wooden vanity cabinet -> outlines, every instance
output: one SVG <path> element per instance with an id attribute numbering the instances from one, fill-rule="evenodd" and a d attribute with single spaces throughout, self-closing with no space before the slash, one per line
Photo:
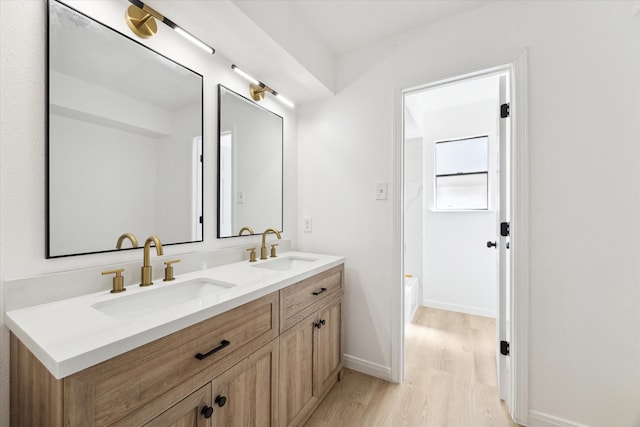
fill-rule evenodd
<path id="1" fill-rule="evenodd" d="M 208 383 L 211 391 L 211 381 L 267 345 L 277 345 L 279 332 L 279 293 L 275 292 L 159 339 L 59 380 L 55 379 L 16 337 L 12 335 L 11 419 L 13 426 L 74 427 L 125 425 L 143 425 L 178 404 Z M 214 349 L 219 350 L 199 360 L 196 355 L 206 355 Z M 179 413 L 184 409 L 174 409 Z"/>
<path id="2" fill-rule="evenodd" d="M 11 425 L 15 427 L 136 426 L 241 426 L 254 427 L 299 426 L 303 424 L 336 381 L 341 368 L 342 345 L 341 340 L 342 275 L 343 269 L 341 265 L 310 278 L 174 333 L 60 380 L 55 379 L 15 335 L 11 334 Z M 206 355 L 214 349 L 218 350 L 200 360 L 195 354 Z"/>
<path id="3" fill-rule="evenodd" d="M 280 397 L 279 426 L 284 427 L 302 426 L 338 379 L 342 368 L 342 324 L 341 313 L 343 292 L 342 287 L 343 266 L 340 266 L 281 291 L 281 301 L 284 323 L 289 319 L 300 319 L 302 311 L 308 315 L 283 332 L 280 337 Z M 290 305 L 298 308 L 287 310 L 287 296 L 296 295 L 289 300 L 301 301 L 305 299 L 302 295 L 308 295 L 307 302 Z M 323 288 L 327 290 L 319 294 L 317 292 Z"/>
<path id="4" fill-rule="evenodd" d="M 125 418 L 124 425 L 139 425 L 181 400 L 278 336 L 278 325 L 279 303 L 276 292 L 189 327 L 72 375 L 64 379 L 65 399 L 65 424 L 71 426 L 112 425 Z"/>

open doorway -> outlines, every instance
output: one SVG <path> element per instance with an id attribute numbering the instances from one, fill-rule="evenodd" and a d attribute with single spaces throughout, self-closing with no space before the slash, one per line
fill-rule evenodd
<path id="1" fill-rule="evenodd" d="M 435 87 L 431 87 L 405 94 L 405 167 L 404 171 L 405 205 L 405 245 L 404 272 L 418 279 L 419 285 L 418 303 L 424 306 L 495 318 L 498 304 L 497 291 L 497 251 L 486 247 L 486 241 L 495 241 L 497 216 L 499 212 L 499 180 L 498 135 L 499 75 L 492 75 Z M 415 302 L 411 299 L 409 307 L 415 307 Z"/>
<path id="2" fill-rule="evenodd" d="M 403 272 L 405 276 L 404 320 L 407 327 L 419 306 L 495 319 L 495 369 L 500 397 L 508 402 L 509 364 L 501 350 L 508 341 L 509 299 L 510 284 L 509 280 L 508 227 L 510 207 L 510 134 L 508 101 L 511 73 L 508 66 L 407 90 L 403 93 L 404 141 Z"/>

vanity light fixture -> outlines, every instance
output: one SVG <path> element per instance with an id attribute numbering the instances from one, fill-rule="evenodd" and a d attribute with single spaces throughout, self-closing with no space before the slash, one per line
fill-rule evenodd
<path id="1" fill-rule="evenodd" d="M 265 92 L 271 93 L 278 100 L 291 108 L 295 107 L 294 103 L 277 92 L 262 82 L 258 80 L 238 67 L 234 64 L 232 64 L 231 68 L 240 75 L 250 82 L 249 92 L 252 99 L 256 101 L 262 100 L 265 96 Z"/>
<path id="2" fill-rule="evenodd" d="M 209 46 L 176 24 L 172 21 L 141 1 L 137 0 L 129 0 L 132 5 L 128 7 L 125 13 L 125 20 L 130 29 L 138 36 L 142 38 L 148 38 L 154 35 L 157 31 L 157 26 L 155 19 L 160 21 L 177 32 L 179 34 L 204 50 L 211 54 L 215 54 L 215 49 Z"/>

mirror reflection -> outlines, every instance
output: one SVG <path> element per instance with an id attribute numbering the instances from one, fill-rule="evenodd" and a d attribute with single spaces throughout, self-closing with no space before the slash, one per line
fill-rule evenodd
<path id="1" fill-rule="evenodd" d="M 219 84 L 219 105 L 218 112 L 219 126 L 218 211 L 218 237 L 228 237 L 237 236 L 243 227 L 249 227 L 258 235 L 267 228 L 274 227 L 282 232 L 283 186 L 282 182 L 283 152 L 283 118 L 267 110 L 238 94 Z"/>
<path id="2" fill-rule="evenodd" d="M 130 232 L 143 242 L 148 236 L 157 235 L 164 245 L 197 241 L 202 241 L 202 76 L 168 59 L 133 40 L 63 4 L 49 0 L 49 95 L 47 258 L 114 250 L 119 236 Z"/>

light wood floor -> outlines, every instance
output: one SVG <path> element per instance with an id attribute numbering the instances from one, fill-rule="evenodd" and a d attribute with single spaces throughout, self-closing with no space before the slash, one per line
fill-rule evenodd
<path id="1" fill-rule="evenodd" d="M 420 307 L 406 331 L 405 382 L 400 386 L 350 370 L 345 369 L 343 380 L 337 383 L 304 427 L 377 426 L 391 427 L 400 426 L 412 427 L 423 426 L 446 427 L 480 427 L 519 426 L 512 422 L 505 406 L 498 398 L 495 356 L 495 320 L 487 318 L 429 308 Z"/>

